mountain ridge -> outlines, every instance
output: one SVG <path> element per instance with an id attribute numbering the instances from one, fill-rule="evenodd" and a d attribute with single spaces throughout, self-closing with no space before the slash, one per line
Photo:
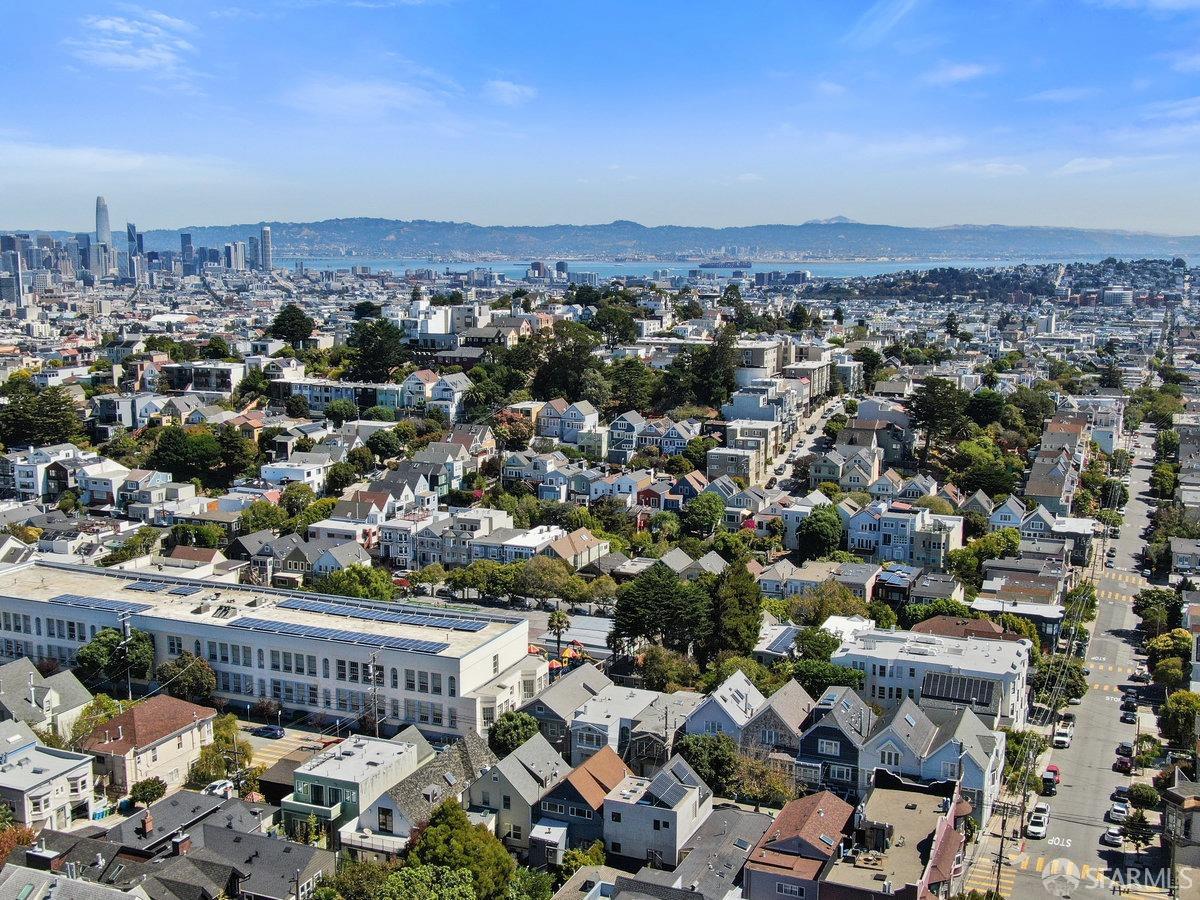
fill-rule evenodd
<path id="1" fill-rule="evenodd" d="M 1152 232 L 1029 225 L 965 224 L 916 227 L 856 222 L 839 216 L 802 223 L 715 227 L 711 226 L 645 225 L 629 220 L 579 225 L 574 224 L 483 226 L 462 222 L 424 219 L 404 220 L 379 217 L 346 217 L 304 222 L 277 221 L 146 230 L 144 240 L 146 249 L 177 250 L 181 233 L 191 233 L 193 246 L 220 247 L 227 242 L 257 236 L 263 224 L 271 227 L 275 256 L 410 258 L 488 258 L 527 259 L 547 257 L 608 259 L 635 256 L 696 259 L 721 253 L 724 248 L 737 248 L 741 256 L 750 247 L 757 259 L 770 259 L 772 254 L 805 257 L 812 260 L 849 258 L 948 259 L 1058 258 L 1096 256 L 1175 256 L 1200 254 L 1200 235 L 1166 235 Z M 38 231 L 67 237 L 71 232 Z"/>

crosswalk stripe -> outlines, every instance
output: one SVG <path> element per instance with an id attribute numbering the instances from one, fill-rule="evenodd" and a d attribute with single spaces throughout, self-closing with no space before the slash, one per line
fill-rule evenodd
<path id="1" fill-rule="evenodd" d="M 1039 857 L 1036 864 L 1035 872 L 1040 874 L 1042 872 L 1045 865 L 1045 857 Z"/>
<path id="2" fill-rule="evenodd" d="M 1080 871 L 1080 878 L 1081 882 L 1086 880 L 1091 870 L 1090 865 L 1084 864 Z"/>
<path id="3" fill-rule="evenodd" d="M 1020 869 L 1024 871 L 1028 869 L 1031 860 L 1027 857 L 1021 861 L 1020 865 Z"/>
<path id="4" fill-rule="evenodd" d="M 1051 861 L 1049 871 L 1050 875 L 1054 875 L 1058 873 L 1061 863 L 1061 859 L 1057 858 Z"/>

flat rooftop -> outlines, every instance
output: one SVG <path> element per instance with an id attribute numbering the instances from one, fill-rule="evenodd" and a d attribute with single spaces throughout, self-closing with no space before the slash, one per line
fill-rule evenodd
<path id="1" fill-rule="evenodd" d="M 313 756 L 295 769 L 295 774 L 308 774 L 326 777 L 335 780 L 361 782 L 381 771 L 385 771 L 409 757 L 416 766 L 417 748 L 411 743 L 364 736 L 355 736 Z"/>
<path id="2" fill-rule="evenodd" d="M 253 644 L 259 634 L 275 634 L 459 657 L 516 628 L 527 629 L 527 621 L 519 617 L 394 602 L 375 602 L 297 591 L 210 582 L 163 573 L 129 572 L 32 560 L 3 570 L 0 608 L 9 600 L 44 602 L 49 606 L 61 608 L 64 619 L 72 607 L 109 611 L 116 623 L 118 608 L 130 611 L 133 625 L 169 631 L 173 622 L 229 628 L 231 639 Z"/>
<path id="3" fill-rule="evenodd" d="M 944 798 L 911 791 L 875 787 L 865 802 L 864 815 L 866 821 L 891 824 L 895 828 L 890 848 L 883 851 L 861 852 L 851 858 L 834 859 L 823 881 L 881 893 L 883 882 L 890 882 L 897 893 L 904 886 L 918 883 L 927 866 L 937 824 L 943 813 Z"/>

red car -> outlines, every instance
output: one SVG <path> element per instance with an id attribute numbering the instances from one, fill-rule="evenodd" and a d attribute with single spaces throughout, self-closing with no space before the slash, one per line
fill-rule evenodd
<path id="1" fill-rule="evenodd" d="M 1119 773 L 1130 774 L 1132 770 L 1132 759 L 1128 757 L 1118 757 L 1113 764 L 1113 769 Z"/>

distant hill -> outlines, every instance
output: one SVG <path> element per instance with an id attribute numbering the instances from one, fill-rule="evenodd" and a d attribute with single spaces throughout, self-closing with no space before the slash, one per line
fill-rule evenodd
<path id="1" fill-rule="evenodd" d="M 663 257 L 706 255 L 721 247 L 755 247 L 757 258 L 770 258 L 772 253 L 803 254 L 815 258 L 999 259 L 1027 257 L 1048 259 L 1117 256 L 1195 256 L 1200 254 L 1200 236 L 1171 236 L 1129 231 L 1033 226 L 970 225 L 924 228 L 858 223 L 839 216 L 797 225 L 779 224 L 721 228 L 678 226 L 647 226 L 623 220 L 597 225 L 481 226 L 468 223 L 374 218 L 346 218 L 304 223 L 275 222 L 148 231 L 145 236 L 146 249 L 179 249 L 179 233 L 190 232 L 195 246 L 221 247 L 224 243 L 257 235 L 262 224 L 271 225 L 276 257 L 352 255 L 381 258 L 438 258 L 493 256 L 510 259 L 561 258 L 610 258 L 643 255 Z"/>

